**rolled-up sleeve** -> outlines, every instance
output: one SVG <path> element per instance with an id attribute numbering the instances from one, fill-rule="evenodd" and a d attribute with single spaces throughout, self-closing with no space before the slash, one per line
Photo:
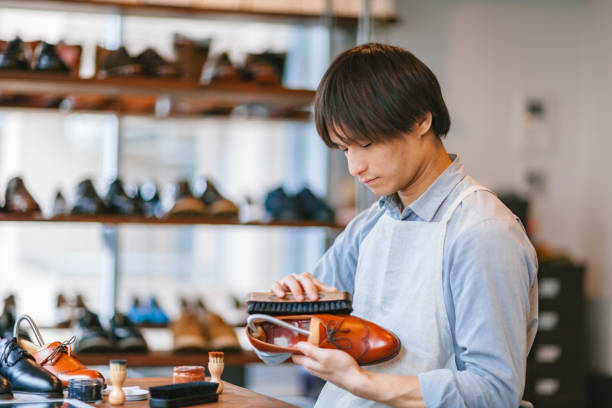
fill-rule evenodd
<path id="1" fill-rule="evenodd" d="M 527 330 L 533 305 L 530 304 L 530 293 L 538 288 L 534 283 L 537 278 L 537 262 L 534 250 L 525 235 L 520 224 L 498 219 L 489 219 L 480 222 L 461 233 L 448 248 L 448 275 L 445 279 L 445 301 L 454 338 L 458 371 L 447 369 L 439 369 L 420 374 L 419 382 L 427 408 L 440 407 L 518 407 L 523 394 L 528 347 Z"/>

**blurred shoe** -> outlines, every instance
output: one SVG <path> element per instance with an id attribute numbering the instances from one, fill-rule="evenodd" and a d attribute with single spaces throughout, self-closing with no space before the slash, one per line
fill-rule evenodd
<path id="1" fill-rule="evenodd" d="M 174 186 L 175 192 L 175 202 L 173 206 L 166 216 L 170 217 L 177 216 L 198 216 L 207 215 L 207 209 L 204 203 L 200 199 L 195 198 L 186 180 L 181 180 Z"/>
<path id="2" fill-rule="evenodd" d="M 7 212 L 18 213 L 26 215 L 35 215 L 40 214 L 41 210 L 38 204 L 27 190 L 23 180 L 19 177 L 15 177 L 9 181 L 6 188 L 5 201 L 5 211 Z"/>
<path id="3" fill-rule="evenodd" d="M 138 195 L 143 212 L 144 215 L 148 217 L 154 217 L 159 218 L 163 216 L 163 206 L 162 206 L 157 186 L 154 182 L 144 182 L 140 187 L 138 191 Z"/>
<path id="4" fill-rule="evenodd" d="M 148 48 L 138 55 L 135 59 L 137 62 L 143 66 L 143 73 L 149 76 L 170 78 L 179 76 L 179 69 L 177 65 L 167 61 L 162 57 L 152 48 Z"/>
<path id="5" fill-rule="evenodd" d="M 48 397 L 58 398 L 62 398 L 62 382 L 53 374 L 38 365 L 32 356 L 17 344 L 17 339 L 13 337 L 0 340 L 0 375 L 8 380 L 11 384 L 14 392 L 37 394 Z"/>
<path id="6" fill-rule="evenodd" d="M 177 62 L 180 66 L 183 77 L 190 80 L 199 81 L 202 75 L 202 70 L 208 58 L 211 42 L 210 38 L 199 40 L 194 40 L 179 34 L 174 34 L 174 50 Z"/>
<path id="7" fill-rule="evenodd" d="M 29 69 L 29 63 L 26 54 L 26 49 L 23 42 L 19 37 L 16 38 L 8 42 L 0 53 L 0 70 L 19 70 L 24 71 Z"/>
<path id="8" fill-rule="evenodd" d="M 116 312 L 110 321 L 110 330 L 112 338 L 118 351 L 130 353 L 143 353 L 148 351 L 148 347 L 141 332 L 128 317 L 120 313 Z"/>
<path id="9" fill-rule="evenodd" d="M 73 307 L 66 299 L 62 294 L 58 294 L 56 298 L 56 306 L 55 311 L 56 317 L 55 321 L 56 321 L 55 327 L 60 328 L 70 328 L 75 318 L 75 312 Z"/>
<path id="10" fill-rule="evenodd" d="M 8 338 L 13 337 L 16 319 L 15 320 L 16 312 L 16 307 L 15 296 L 11 294 L 7 296 L 4 300 L 4 305 L 2 315 L 0 315 L 0 337 Z M 19 327 L 18 332 L 19 336 L 23 338 L 29 339 L 27 332 L 23 327 Z"/>
<path id="11" fill-rule="evenodd" d="M 218 56 L 214 63 L 206 68 L 204 71 L 204 78 L 205 82 L 220 82 L 224 83 L 233 82 L 241 82 L 243 78 L 241 71 L 233 65 L 227 53 L 225 52 Z"/>
<path id="12" fill-rule="evenodd" d="M 149 300 L 148 311 L 148 321 L 155 325 L 166 325 L 170 323 L 168 316 L 165 312 L 160 306 L 155 296 L 151 296 Z"/>
<path id="13" fill-rule="evenodd" d="M 221 316 L 207 309 L 201 298 L 197 300 L 197 309 L 200 321 L 207 336 L 209 345 L 210 348 L 215 350 L 232 351 L 232 350 L 237 351 L 241 349 L 236 333 L 233 327 L 228 324 Z"/>
<path id="14" fill-rule="evenodd" d="M 245 70 L 247 73 L 249 80 L 265 85 L 281 85 L 283 76 L 286 57 L 286 53 L 276 53 L 267 51 L 259 54 L 248 54 L 245 63 Z"/>
<path id="15" fill-rule="evenodd" d="M 207 206 L 209 214 L 212 216 L 229 217 L 234 217 L 238 215 L 239 211 L 237 206 L 231 201 L 223 197 L 213 183 L 209 178 L 201 177 L 196 183 L 196 193 L 200 198 L 201 201 Z"/>
<path id="16" fill-rule="evenodd" d="M 135 324 L 142 324 L 148 322 L 148 312 L 147 308 L 142 305 L 138 297 L 134 297 L 128 315 L 129 320 Z"/>
<path id="17" fill-rule="evenodd" d="M 301 213 L 299 205 L 295 198 L 287 195 L 282 187 L 278 187 L 267 194 L 265 200 L 265 209 L 269 216 L 274 219 L 292 221 L 301 219 Z"/>
<path id="18" fill-rule="evenodd" d="M 70 73 L 70 69 L 66 64 L 59 56 L 54 45 L 48 43 L 44 41 L 41 41 L 36 48 L 33 59 L 34 63 L 32 68 L 36 71 L 52 73 L 63 73 L 67 74 Z"/>
<path id="19" fill-rule="evenodd" d="M 171 328 L 173 335 L 173 351 L 177 353 L 190 352 L 205 352 L 208 348 L 208 344 L 199 319 L 197 312 L 189 308 L 184 308 L 179 318 L 171 324 Z"/>
<path id="20" fill-rule="evenodd" d="M 72 214 L 87 214 L 91 215 L 98 214 L 103 214 L 107 212 L 106 206 L 97 193 L 92 181 L 89 179 L 85 179 L 78 184 L 76 190 L 76 195 L 75 203 L 71 211 Z"/>
<path id="21" fill-rule="evenodd" d="M 299 341 L 307 341 L 319 347 L 333 349 L 339 349 L 348 353 L 361 365 L 374 364 L 389 360 L 396 356 L 401 348 L 401 344 L 396 335 L 372 322 L 350 315 L 313 314 L 315 315 L 270 316 L 266 315 L 251 315 L 246 330 L 248 339 L 255 348 L 261 351 L 276 353 L 301 353 L 295 346 Z M 280 321 L 291 326 L 286 327 L 275 322 Z M 307 333 L 297 332 L 295 328 L 301 329 Z"/>
<path id="22" fill-rule="evenodd" d="M 69 208 L 68 207 L 67 202 L 63 195 L 61 191 L 57 191 L 54 200 L 52 211 L 52 215 L 55 216 L 69 214 L 70 212 Z"/>
<path id="23" fill-rule="evenodd" d="M 335 213 L 325 202 L 314 195 L 310 189 L 305 188 L 295 195 L 295 199 L 299 206 L 301 214 L 303 219 L 313 220 L 330 223 L 335 222 Z"/>
<path id="24" fill-rule="evenodd" d="M 69 67 L 71 75 L 78 77 L 79 75 L 81 58 L 82 50 L 82 46 L 78 45 L 68 44 L 62 41 L 55 45 L 55 49 L 58 55 L 61 59 Z"/>
<path id="25" fill-rule="evenodd" d="M 17 324 L 25 320 L 30 324 L 39 344 L 37 345 L 30 341 L 22 338 L 17 337 L 17 344 L 32 356 L 39 365 L 60 379 L 64 387 L 67 387 L 69 379 L 100 379 L 104 383 L 104 377 L 97 371 L 89 369 L 82 364 L 72 353 L 71 348 L 71 344 L 75 342 L 75 337 L 63 342 L 57 341 L 49 343 L 44 342 L 38 328 L 32 319 L 28 315 L 23 315 L 19 317 Z"/>
<path id="26" fill-rule="evenodd" d="M 123 183 L 120 179 L 115 179 L 110 185 L 105 200 L 105 204 L 108 212 L 112 214 L 129 215 L 142 215 L 142 209 L 139 204 L 138 201 L 131 197 L 129 197 L 125 191 Z"/>
<path id="27" fill-rule="evenodd" d="M 12 392 L 12 388 L 10 382 L 5 378 L 0 376 L 0 400 L 10 399 L 13 397 Z"/>
<path id="28" fill-rule="evenodd" d="M 135 58 L 130 56 L 125 47 L 123 46 L 116 50 L 109 50 L 99 46 L 96 46 L 96 57 L 97 77 L 101 78 L 114 77 L 126 77 L 143 74 L 144 68 Z"/>
<path id="29" fill-rule="evenodd" d="M 101 353 L 115 351 L 109 334 L 104 329 L 101 324 L 97 315 L 85 308 L 81 307 L 77 312 L 79 316 L 77 322 L 77 341 L 75 345 L 75 351 L 77 354 L 86 353 Z"/>

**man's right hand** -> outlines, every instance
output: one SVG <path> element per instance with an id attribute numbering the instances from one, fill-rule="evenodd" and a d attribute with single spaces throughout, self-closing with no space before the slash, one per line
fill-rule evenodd
<path id="1" fill-rule="evenodd" d="M 317 279 L 309 272 L 305 272 L 300 274 L 291 274 L 279 281 L 274 282 L 271 289 L 274 294 L 280 298 L 283 298 L 288 291 L 294 296 L 297 301 L 303 301 L 305 294 L 311 301 L 316 301 L 319 299 L 318 292 L 337 292 L 338 289 L 324 284 Z"/>

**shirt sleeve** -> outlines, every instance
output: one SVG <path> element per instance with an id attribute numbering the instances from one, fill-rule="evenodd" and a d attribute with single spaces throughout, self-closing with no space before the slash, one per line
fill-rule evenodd
<path id="1" fill-rule="evenodd" d="M 363 239 L 376 223 L 379 218 L 382 214 L 383 210 L 379 209 L 379 205 L 376 201 L 370 208 L 363 211 L 350 221 L 345 229 L 336 239 L 333 244 L 318 261 L 312 272 L 315 277 L 327 285 L 332 286 L 343 291 L 347 291 L 352 294 L 354 290 L 354 283 L 355 275 L 359 253 L 359 246 Z"/>
<path id="2" fill-rule="evenodd" d="M 526 357 L 530 347 L 527 335 L 531 310 L 530 297 L 534 300 L 533 291 L 537 291 L 537 261 L 534 250 L 520 224 L 496 219 L 488 219 L 480 222 L 475 226 L 459 234 L 449 249 L 449 285 L 445 285 L 445 300 L 450 300 L 452 307 L 446 309 L 452 314 L 449 319 L 454 337 L 458 371 L 447 369 L 440 369 L 420 374 L 419 379 L 421 390 L 427 407 L 518 407 L 523 393 L 526 367 Z"/>

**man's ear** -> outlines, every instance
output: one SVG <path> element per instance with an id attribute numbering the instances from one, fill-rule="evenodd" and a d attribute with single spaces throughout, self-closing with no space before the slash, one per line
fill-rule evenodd
<path id="1" fill-rule="evenodd" d="M 417 135 L 422 137 L 423 136 L 431 129 L 432 121 L 432 116 L 431 112 L 426 112 L 424 116 L 418 121 L 417 121 L 415 129 L 417 133 Z"/>

